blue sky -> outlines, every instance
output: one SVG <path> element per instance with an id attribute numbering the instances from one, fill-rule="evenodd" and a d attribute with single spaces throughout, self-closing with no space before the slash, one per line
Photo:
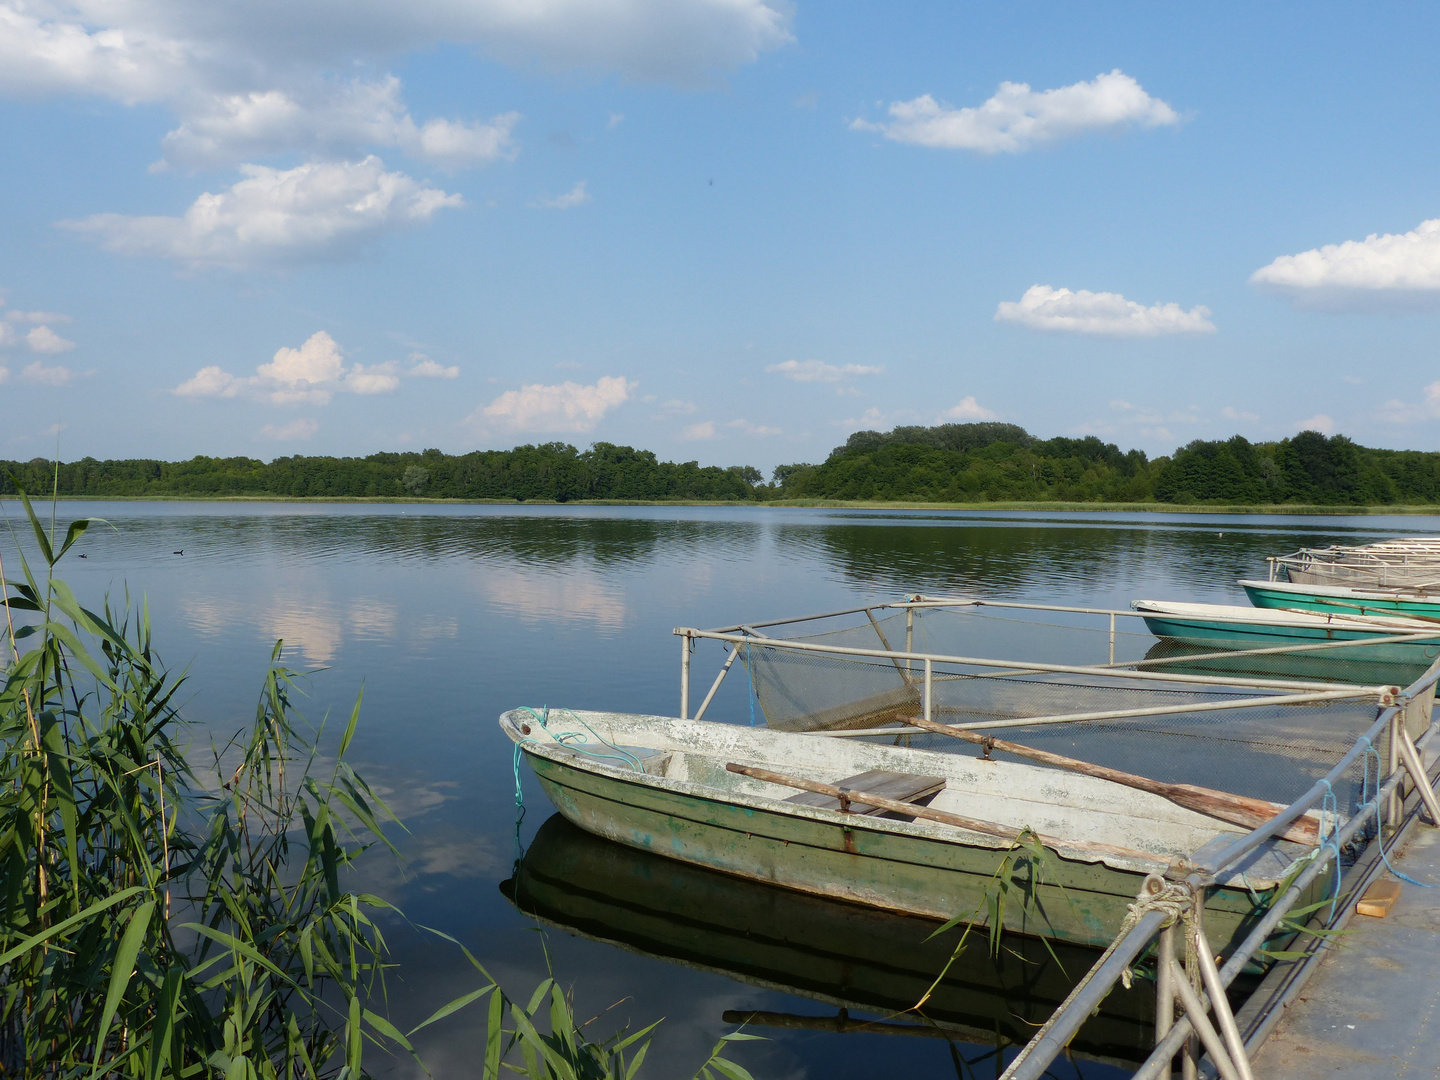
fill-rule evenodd
<path id="1" fill-rule="evenodd" d="M 1277 438 L 1308 426 L 1385 446 L 1440 449 L 1440 217 L 1436 11 L 1428 6 L 783 4 L 776 0 L 349 0 L 242 0 L 211 7 L 172 0 L 0 0 L 0 398 L 7 404 L 0 457 L 140 456 L 346 454 L 435 446 L 453 452 L 548 440 L 629 442 L 674 459 L 761 465 L 819 459 L 858 428 L 999 417 L 1043 436 L 1090 433 L 1158 455 L 1196 437 Z"/>

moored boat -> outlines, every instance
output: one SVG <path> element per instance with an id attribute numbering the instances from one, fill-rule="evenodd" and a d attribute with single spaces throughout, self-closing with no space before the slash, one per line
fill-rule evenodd
<path id="1" fill-rule="evenodd" d="M 518 709 L 503 714 L 499 724 L 528 760 L 547 795 L 561 813 L 588 832 L 663 856 L 799 891 L 934 919 L 971 916 L 983 921 L 989 897 L 1006 865 L 1027 880 L 1034 903 L 1001 905 L 1007 930 L 1100 947 L 1112 941 L 1147 874 L 1182 874 L 1246 829 L 1147 792 L 1098 778 L 1027 764 L 723 724 L 611 713 Z M 1223 875 L 1208 893 L 1205 919 L 1211 942 L 1223 952 L 1266 904 L 1270 893 L 1313 848 L 1271 838 Z M 817 785 L 840 797 L 819 797 Z"/>
<path id="2" fill-rule="evenodd" d="M 558 814 L 543 823 L 502 892 L 522 912 L 563 931 L 684 966 L 718 973 L 754 987 L 800 996 L 851 1012 L 888 1017 L 881 1023 L 850 1014 L 846 1024 L 835 1017 L 740 1012 L 734 1023 L 810 1026 L 822 1030 L 934 1036 L 975 1043 L 1023 1043 L 1066 996 L 1097 955 L 1093 950 L 1016 936 L 995 953 L 975 940 L 950 964 L 961 928 L 939 935 L 940 923 L 776 888 L 616 844 L 580 830 Z M 1114 991 L 1068 1049 L 1073 1053 L 1131 1067 L 1145 1056 L 1153 1042 L 1154 988 L 1138 981 L 1131 989 Z"/>
<path id="3" fill-rule="evenodd" d="M 1398 539 L 1357 546 L 1336 545 L 1324 548 L 1303 548 L 1289 555 L 1269 557 L 1270 579 L 1305 585 L 1342 585 L 1361 588 L 1394 588 L 1440 585 L 1440 538 L 1423 537 Z"/>
<path id="4" fill-rule="evenodd" d="M 1410 661 L 1426 666 L 1440 654 L 1440 624 L 1398 616 L 1370 617 L 1305 610 L 1300 611 L 1230 605 L 1137 600 L 1130 606 L 1142 616 L 1147 627 L 1155 636 L 1223 648 L 1256 648 L 1281 645 L 1349 641 L 1361 643 L 1343 650 L 1344 660 L 1377 662 Z M 1387 640 L 1380 644 L 1363 645 L 1368 639 L 1392 639 L 1401 635 L 1419 635 L 1403 641 Z"/>
<path id="5" fill-rule="evenodd" d="M 1360 588 L 1338 585 L 1297 584 L 1292 582 L 1241 580 L 1239 584 L 1256 607 L 1261 608 L 1313 611 L 1327 614 L 1357 616 L 1416 616 L 1440 621 L 1440 587 L 1429 589 L 1418 587 L 1390 589 Z"/>

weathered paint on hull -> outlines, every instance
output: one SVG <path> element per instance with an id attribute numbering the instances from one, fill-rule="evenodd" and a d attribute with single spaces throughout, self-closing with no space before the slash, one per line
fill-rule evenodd
<path id="1" fill-rule="evenodd" d="M 724 801 L 620 780 L 526 752 L 547 796 L 565 817 L 588 832 L 640 849 L 731 874 L 805 892 L 941 920 L 983 912 L 1003 857 L 1000 851 L 867 828 L 861 816 L 850 826 L 732 804 Z M 1049 852 L 1034 903 L 1007 903 L 1003 919 L 1006 930 L 1100 947 L 1112 942 L 1144 876 L 1097 863 L 1077 862 Z M 1244 890 L 1222 888 L 1211 891 L 1205 923 L 1212 944 L 1225 952 L 1259 914 Z M 1029 881 L 1030 868 L 1017 857 L 1015 881 Z"/>
<path id="2" fill-rule="evenodd" d="M 1323 627 L 1302 627 L 1182 618 L 1159 615 L 1147 615 L 1142 618 L 1150 632 L 1156 636 L 1175 640 L 1240 648 L 1256 648 L 1294 643 L 1298 644 L 1328 641 L 1362 641 L 1404 632 L 1400 630 L 1348 630 Z M 1401 663 L 1412 660 L 1426 667 L 1440 652 L 1440 640 L 1370 646 L 1359 645 L 1342 651 L 1345 660 L 1381 663 Z"/>
<path id="3" fill-rule="evenodd" d="M 1348 595 L 1345 590 L 1328 591 L 1321 587 L 1291 590 L 1271 588 L 1262 583 L 1242 582 L 1242 586 L 1253 605 L 1260 608 L 1308 610 L 1326 614 L 1365 615 L 1385 615 L 1399 612 L 1440 619 L 1440 598 L 1434 599 L 1411 597 L 1398 593 L 1393 596 L 1366 592 L 1360 595 Z"/>

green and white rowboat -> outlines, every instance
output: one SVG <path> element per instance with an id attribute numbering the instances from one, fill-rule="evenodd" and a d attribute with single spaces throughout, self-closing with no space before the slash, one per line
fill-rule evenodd
<path id="1" fill-rule="evenodd" d="M 1351 661 L 1399 662 L 1410 661 L 1426 666 L 1440 654 L 1440 624 L 1397 615 L 1368 617 L 1304 610 L 1283 610 L 1227 605 L 1140 600 L 1132 602 L 1132 608 L 1141 614 L 1148 629 L 1156 636 L 1222 648 L 1258 648 L 1281 645 L 1391 638 L 1404 634 L 1427 635 L 1406 641 L 1391 641 L 1371 646 L 1359 645 L 1343 650 L 1343 658 Z"/>
<path id="2" fill-rule="evenodd" d="M 1315 611 L 1327 614 L 1358 616 L 1393 616 L 1398 614 L 1440 621 L 1440 590 L 1352 588 L 1340 585 L 1299 584 L 1275 581 L 1242 580 L 1237 583 L 1244 589 L 1252 604 L 1259 608 Z"/>
<path id="3" fill-rule="evenodd" d="M 502 714 L 499 724 L 527 759 L 550 800 L 566 818 L 591 833 L 669 858 L 808 893 L 935 919 L 974 915 L 981 921 L 1006 854 L 1020 883 L 1038 876 L 1033 899 L 1004 905 L 1003 918 L 1008 930 L 1103 948 L 1114 939 L 1147 874 L 1185 874 L 1209 845 L 1225 845 L 1246 830 L 1148 793 L 1100 779 L 1026 764 L 716 723 L 611 713 L 518 709 Z M 1224 951 L 1264 907 L 1277 884 L 1312 848 L 1272 839 L 1209 891 L 1205 923 L 1212 945 Z M 894 789 L 907 780 L 918 793 L 912 804 L 971 820 L 980 829 L 869 812 L 863 803 L 825 805 L 813 794 L 730 770 L 727 765 L 780 772 L 790 777 L 864 792 L 862 776 L 886 776 Z M 1047 854 L 1037 861 L 1014 846 L 1014 831 L 1028 828 L 1037 835 Z"/>

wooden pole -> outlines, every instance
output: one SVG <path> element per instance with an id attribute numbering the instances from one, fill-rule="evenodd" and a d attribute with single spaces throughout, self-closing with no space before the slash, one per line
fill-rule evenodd
<path id="1" fill-rule="evenodd" d="M 916 818 L 948 825 L 969 831 L 1014 840 L 1028 831 L 1047 847 L 1140 860 L 1156 866 L 1166 862 L 1163 856 L 1096 842 L 1062 840 L 1022 829 L 891 799 L 869 793 L 789 776 L 765 769 L 732 763 L 726 765 L 726 770 L 770 783 L 825 795 L 845 803 L 859 803 Z"/>
<path id="2" fill-rule="evenodd" d="M 1267 801 L 1188 784 L 1167 783 L 999 739 L 917 717 L 901 718 L 904 724 L 994 749 L 1048 765 L 1156 794 L 1188 809 L 1250 829 L 1258 828 L 1286 807 Z M 1312 846 L 1318 843 L 1318 821 L 1303 815 L 1280 834 L 1285 839 Z"/>

